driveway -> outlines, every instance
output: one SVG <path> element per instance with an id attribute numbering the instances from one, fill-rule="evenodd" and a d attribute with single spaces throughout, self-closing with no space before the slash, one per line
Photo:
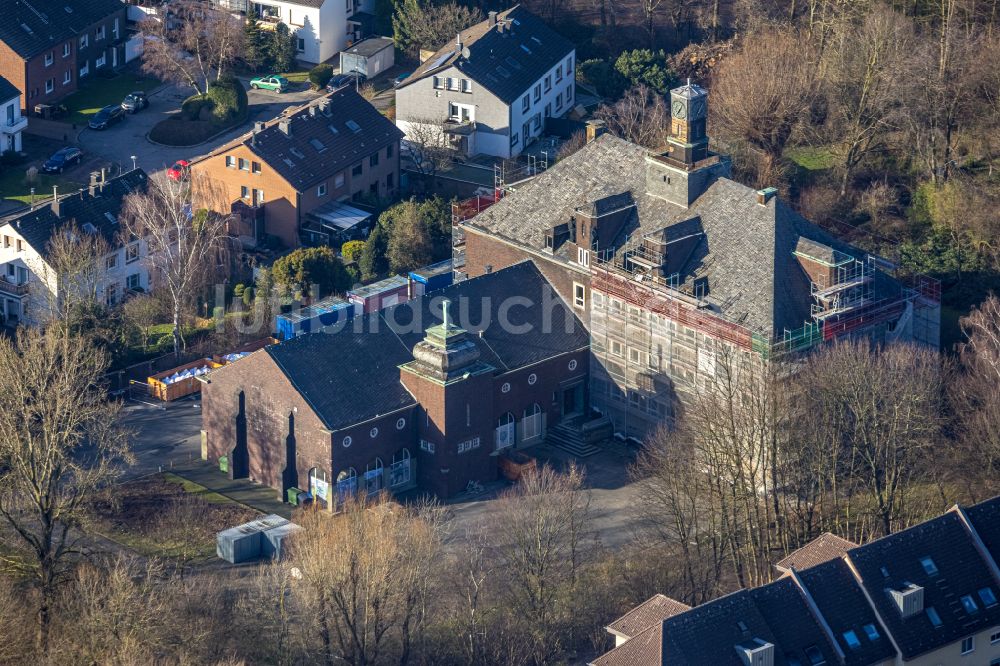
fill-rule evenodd
<path id="1" fill-rule="evenodd" d="M 318 93 L 308 90 L 308 85 L 300 85 L 299 89 L 280 94 L 268 91 L 249 89 L 249 78 L 241 79 L 247 88 L 249 108 L 248 122 L 199 146 L 184 148 L 175 148 L 154 144 L 146 138 L 153 126 L 179 110 L 181 103 L 193 93 L 190 89 L 171 85 L 162 87 L 150 95 L 150 107 L 136 114 L 127 116 L 124 122 L 102 131 L 83 129 L 78 136 L 78 144 L 87 154 L 101 157 L 115 167 L 131 168 L 133 154 L 137 166 L 151 174 L 167 168 L 179 159 L 191 159 L 202 156 L 244 133 L 258 120 L 271 120 L 288 107 L 302 104 L 316 97 Z"/>
<path id="2" fill-rule="evenodd" d="M 200 459 L 200 432 L 202 420 L 200 399 L 183 399 L 169 403 L 150 404 L 131 402 L 124 407 L 122 418 L 124 425 L 133 432 L 130 437 L 132 451 L 136 459 L 135 464 L 125 470 L 125 478 L 134 478 L 165 470 Z"/>

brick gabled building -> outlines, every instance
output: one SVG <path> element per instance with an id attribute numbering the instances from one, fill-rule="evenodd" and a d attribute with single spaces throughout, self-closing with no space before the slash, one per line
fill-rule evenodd
<path id="1" fill-rule="evenodd" d="M 757 191 L 730 179 L 730 159 L 709 150 L 705 129 L 708 97 L 703 89 L 690 83 L 670 92 L 671 134 L 666 151 L 651 151 L 590 127 L 590 140 L 582 149 L 505 195 L 486 210 L 463 222 L 465 273 L 474 277 L 530 257 L 589 326 L 594 356 L 591 386 L 592 406 L 612 419 L 617 433 L 640 439 L 674 414 L 696 389 L 713 383 L 724 361 L 744 354 L 764 361 L 804 351 L 822 342 L 849 335 L 939 345 L 940 286 L 930 279 L 903 280 L 888 261 L 846 244 L 798 215 L 770 189 Z"/>
<path id="2" fill-rule="evenodd" d="M 269 122 L 258 121 L 252 130 L 191 164 L 196 200 L 199 182 L 220 183 L 226 204 L 238 204 L 237 209 L 253 211 L 248 217 L 256 224 L 243 233 L 253 242 L 260 242 L 265 234 L 275 237 L 285 246 L 329 244 L 338 249 L 345 240 L 364 239 L 373 225 L 371 212 L 351 203 L 389 201 L 399 196 L 399 144 L 402 133 L 365 99 L 348 87 L 288 110 Z M 219 207 L 219 198 L 214 190 L 199 201 L 199 207 Z"/>
<path id="3" fill-rule="evenodd" d="M 400 492 L 417 486 L 445 498 L 464 490 L 470 481 L 485 482 L 497 479 L 499 453 L 541 442 L 548 428 L 581 414 L 584 405 L 589 354 L 585 328 L 530 261 L 524 263 L 392 306 L 264 349 L 207 375 L 202 392 L 204 438 L 208 460 L 227 456 L 231 473 L 271 486 L 284 496 L 289 487 L 308 488 L 322 505 L 333 508 L 339 498 L 351 493 Z M 444 299 L 451 301 L 447 319 L 442 312 Z"/>
<path id="4" fill-rule="evenodd" d="M 103 68 L 117 68 L 125 63 L 124 50 L 127 6 L 118 0 L 7 0 L 0 7 L 0 74 L 21 91 L 21 108 L 30 114 L 37 104 L 55 104 L 78 89 L 79 81 Z"/>
<path id="5" fill-rule="evenodd" d="M 1000 497 L 969 507 L 955 506 L 942 516 L 861 546 L 853 546 L 824 561 L 801 569 L 785 561 L 788 567 L 781 579 L 758 588 L 741 590 L 686 611 L 654 597 L 608 627 L 616 637 L 616 647 L 590 663 L 594 666 L 880 666 L 964 664 L 990 666 L 1000 663 L 1000 550 Z M 837 542 L 831 551 L 829 537 L 823 536 L 824 543 L 809 551 L 830 554 L 850 542 Z M 631 619 L 636 628 L 622 641 L 614 628 Z"/>

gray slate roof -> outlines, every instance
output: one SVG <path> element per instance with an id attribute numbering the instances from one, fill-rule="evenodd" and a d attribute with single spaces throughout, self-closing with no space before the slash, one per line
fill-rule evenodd
<path id="1" fill-rule="evenodd" d="M 20 91 L 9 81 L 0 75 L 0 102 L 5 102 L 21 95 Z"/>
<path id="2" fill-rule="evenodd" d="M 102 19 L 124 9 L 122 0 L 4 0 L 0 14 L 0 40 L 23 58 L 28 59 L 67 40 Z"/>
<path id="3" fill-rule="evenodd" d="M 499 271 L 459 283 L 429 295 L 360 317 L 337 330 L 300 336 L 265 349 L 329 429 L 334 430 L 417 404 L 400 382 L 398 366 L 413 360 L 412 349 L 424 337 L 424 330 L 441 322 L 440 298 L 452 300 L 451 314 L 455 322 L 473 333 L 484 332 L 470 337 L 480 351 L 480 360 L 502 372 L 526 366 L 589 345 L 586 329 L 554 291 L 532 262 L 524 262 Z M 507 319 L 515 327 L 527 325 L 527 332 L 515 333 L 500 325 L 499 309 L 506 300 L 515 296 L 528 298 L 535 306 L 510 308 Z M 550 312 L 551 327 L 545 325 L 546 311 Z"/>
<path id="4" fill-rule="evenodd" d="M 568 221 L 577 208 L 603 208 L 624 200 L 630 194 L 637 208 L 614 244 L 620 250 L 626 236 L 664 231 L 667 238 L 704 233 L 684 266 L 680 267 L 681 290 L 692 294 L 694 281 L 707 278 L 707 300 L 716 314 L 759 333 L 781 336 L 785 329 L 798 330 L 811 316 L 810 282 L 793 254 L 802 238 L 860 257 L 861 252 L 841 242 L 800 216 L 775 196 L 765 206 L 757 203 L 756 190 L 721 177 L 687 209 L 646 193 L 646 149 L 606 133 L 502 199 L 466 224 L 536 250 L 543 250 L 546 230 Z M 883 282 L 882 287 L 890 290 L 893 285 Z"/>
<path id="5" fill-rule="evenodd" d="M 8 225 L 14 227 L 30 246 L 43 256 L 48 255 L 48 242 L 56 230 L 72 221 L 83 231 L 89 224 L 114 246 L 118 245 L 118 235 L 122 226 L 117 222 L 125 197 L 130 193 L 144 190 L 148 181 L 146 173 L 140 169 L 136 169 L 110 179 L 91 196 L 87 189 L 59 196 L 60 212 L 57 217 L 50 203 L 39 205 L 34 209 L 14 214 L 0 220 L 0 227 Z"/>
<path id="6" fill-rule="evenodd" d="M 244 144 L 300 192 L 350 167 L 390 144 L 397 144 L 402 134 L 394 124 L 351 88 L 343 88 L 298 107 L 268 123 L 256 136 L 251 131 L 234 142 Z M 281 131 L 279 124 L 282 119 L 290 119 L 290 136 Z M 324 100 L 329 100 L 328 112 L 324 113 L 318 109 Z M 233 147 L 231 143 L 212 152 L 214 156 Z M 313 115 L 309 109 L 317 109 Z"/>
<path id="7" fill-rule="evenodd" d="M 378 53 L 387 48 L 393 47 L 394 43 L 392 39 L 384 37 L 372 37 L 361 40 L 343 51 L 346 53 L 355 54 L 364 57 L 370 57 Z"/>
<path id="8" fill-rule="evenodd" d="M 468 59 L 458 51 L 454 40 L 442 47 L 416 70 L 402 85 L 407 85 L 452 66 L 509 105 L 525 93 L 539 78 L 568 56 L 574 49 L 573 44 L 552 29 L 543 21 L 518 5 L 498 14 L 498 24 L 490 27 L 488 19 L 461 31 L 462 46 L 470 51 Z M 504 21 L 507 27 L 502 32 L 497 26 Z"/>

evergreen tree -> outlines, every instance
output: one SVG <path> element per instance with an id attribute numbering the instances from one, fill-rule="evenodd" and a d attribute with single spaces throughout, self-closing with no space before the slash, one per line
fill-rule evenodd
<path id="1" fill-rule="evenodd" d="M 255 9 L 251 7 L 244 26 L 244 49 L 242 58 L 249 69 L 255 72 L 268 63 L 268 50 L 267 46 L 268 35 L 260 28 L 259 17 Z"/>
<path id="2" fill-rule="evenodd" d="M 295 64 L 297 49 L 295 34 L 291 32 L 288 26 L 279 22 L 272 33 L 269 48 L 270 67 L 277 72 L 286 72 L 292 70 Z"/>
<path id="3" fill-rule="evenodd" d="M 388 268 L 387 252 L 388 240 L 388 235 L 381 223 L 381 219 L 370 235 L 358 260 L 362 280 L 369 281 L 387 272 Z"/>

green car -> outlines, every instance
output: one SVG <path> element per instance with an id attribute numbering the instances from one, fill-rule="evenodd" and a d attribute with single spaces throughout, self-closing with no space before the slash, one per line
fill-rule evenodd
<path id="1" fill-rule="evenodd" d="M 255 78 L 251 80 L 250 85 L 251 89 L 260 89 L 276 91 L 280 93 L 286 91 L 289 85 L 289 81 L 284 77 L 276 75 L 269 75 Z"/>

